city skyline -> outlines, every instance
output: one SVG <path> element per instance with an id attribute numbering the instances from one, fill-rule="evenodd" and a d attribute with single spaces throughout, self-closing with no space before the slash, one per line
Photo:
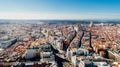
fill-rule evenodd
<path id="1" fill-rule="evenodd" d="M 72 20 L 77 19 L 120 19 L 120 12 L 119 14 L 120 10 L 119 8 L 120 6 L 120 1 L 118 0 L 73 0 L 75 1 L 71 0 L 5 0 L 0 2 L 0 19 L 74 19 Z"/>

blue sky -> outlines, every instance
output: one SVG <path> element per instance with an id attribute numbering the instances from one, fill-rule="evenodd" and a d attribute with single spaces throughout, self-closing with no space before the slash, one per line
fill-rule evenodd
<path id="1" fill-rule="evenodd" d="M 0 19 L 120 19 L 120 0 L 0 0 Z"/>

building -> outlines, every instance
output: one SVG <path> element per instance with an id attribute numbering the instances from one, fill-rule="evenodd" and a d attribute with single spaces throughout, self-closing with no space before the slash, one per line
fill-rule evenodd
<path id="1" fill-rule="evenodd" d="M 33 48 L 28 48 L 24 54 L 23 57 L 24 55 L 25 59 L 31 59 L 36 57 L 39 56 L 40 49 L 37 47 Z"/>
<path id="2" fill-rule="evenodd" d="M 108 53 L 109 60 L 110 59 L 117 61 L 120 61 L 120 54 L 114 51 L 109 50 Z"/>
<path id="3" fill-rule="evenodd" d="M 40 55 L 40 59 L 41 57 L 40 61 L 42 62 L 46 62 L 55 61 L 55 59 L 54 55 L 50 52 L 41 52 Z"/>
<path id="4" fill-rule="evenodd" d="M 9 47 L 17 42 L 17 39 L 16 38 L 10 39 L 6 38 L 8 39 L 4 39 L 0 40 L 0 48 L 5 49 Z"/>

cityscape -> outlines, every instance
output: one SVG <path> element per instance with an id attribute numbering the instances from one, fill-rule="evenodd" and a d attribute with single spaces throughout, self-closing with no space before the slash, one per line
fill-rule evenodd
<path id="1" fill-rule="evenodd" d="M 44 21 L 36 20 L 37 21 L 26 20 L 20 21 L 20 20 L 15 21 L 14 19 L 13 21 L 7 20 L 2 20 L 0 24 L 0 67 L 112 67 L 119 67 L 120 63 L 119 64 L 120 58 L 120 45 L 119 47 L 120 39 L 120 24 L 116 23 L 118 22 L 109 23 L 110 21 L 102 23 L 103 22 L 91 21 L 85 21 L 61 20 L 63 21 L 57 20 L 42 20 Z M 24 22 L 25 23 L 20 23 L 20 22 Z M 19 23 L 15 23 L 18 22 L 19 21 Z M 69 23 L 69 24 L 67 23 L 68 21 Z"/>
<path id="2" fill-rule="evenodd" d="M 120 67 L 120 0 L 0 0 L 0 67 Z"/>

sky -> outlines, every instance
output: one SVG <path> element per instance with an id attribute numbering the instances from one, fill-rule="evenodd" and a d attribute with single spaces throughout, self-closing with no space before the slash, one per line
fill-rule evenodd
<path id="1" fill-rule="evenodd" d="M 120 19 L 120 0 L 0 0 L 0 19 L 74 19 L 72 20 L 77 19 Z"/>

